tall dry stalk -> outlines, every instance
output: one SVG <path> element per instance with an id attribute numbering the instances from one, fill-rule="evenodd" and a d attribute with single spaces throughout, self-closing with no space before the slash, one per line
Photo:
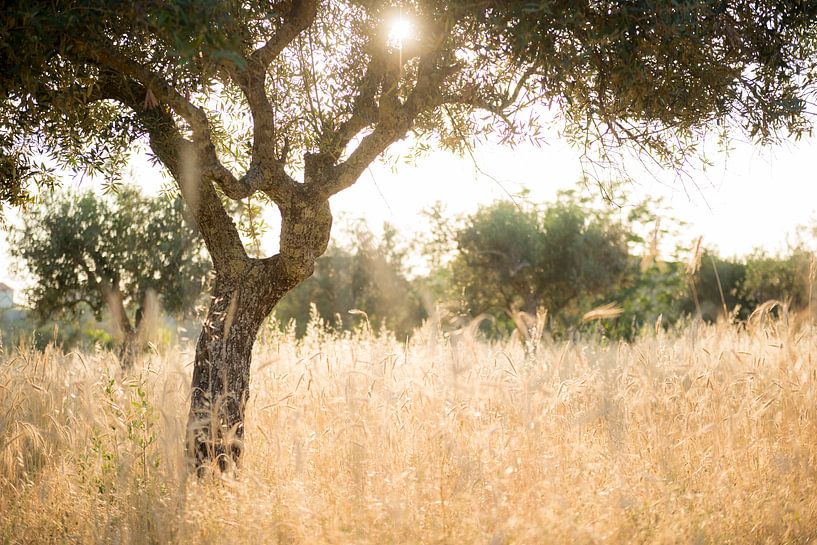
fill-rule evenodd
<path id="1" fill-rule="evenodd" d="M 688 281 L 692 293 L 696 311 L 696 317 L 701 320 L 702 314 L 701 307 L 694 278 L 695 274 L 700 270 L 702 253 L 702 236 L 697 238 L 694 244 L 692 252 L 687 264 L 686 271 Z"/>

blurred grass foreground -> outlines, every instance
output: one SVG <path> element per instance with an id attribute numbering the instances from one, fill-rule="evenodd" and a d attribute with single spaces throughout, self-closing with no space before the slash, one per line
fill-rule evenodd
<path id="1" fill-rule="evenodd" d="M 123 377 L 110 353 L 13 352 L 0 356 L 0 541 L 4 543 L 232 544 L 447 543 L 514 544 L 571 543 L 808 543 L 817 537 L 817 369 L 817 337 L 776 322 L 745 327 L 692 324 L 678 331 L 649 334 L 632 343 L 544 341 L 534 353 L 514 340 L 491 344 L 463 334 L 443 336 L 428 327 L 407 344 L 365 332 L 333 336 L 313 327 L 302 340 L 273 332 L 261 343 L 255 355 L 243 466 L 235 475 L 200 480 L 186 470 L 182 453 L 193 354 L 185 348 L 145 355 L 129 375 Z"/>

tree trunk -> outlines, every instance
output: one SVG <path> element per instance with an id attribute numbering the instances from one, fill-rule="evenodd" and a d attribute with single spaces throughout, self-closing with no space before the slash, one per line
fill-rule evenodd
<path id="1" fill-rule="evenodd" d="M 133 327 L 130 323 L 120 298 L 118 308 L 116 312 L 119 317 L 116 321 L 121 324 L 120 329 L 122 336 L 122 343 L 119 350 L 120 367 L 125 371 L 130 370 L 133 366 L 137 356 L 140 352 L 142 348 L 142 319 L 144 311 L 142 306 L 137 307 Z"/>
<path id="2" fill-rule="evenodd" d="M 332 221 L 331 210 L 326 199 L 299 198 L 287 206 L 279 206 L 282 217 L 279 255 L 263 259 L 249 259 L 243 251 L 229 255 L 214 256 L 216 280 L 208 314 L 197 344 L 192 383 L 187 445 L 189 457 L 194 461 L 199 475 L 206 474 L 214 463 L 222 472 L 238 463 L 243 449 L 245 405 L 249 395 L 250 368 L 252 349 L 260 326 L 283 296 L 313 273 L 316 258 L 324 253 L 328 244 Z M 201 208 L 214 198 L 214 194 L 201 191 Z M 218 234 L 207 231 L 211 227 L 206 223 L 201 223 L 206 240 Z M 218 242 L 211 240 L 207 248 L 218 248 Z M 224 214 L 219 204 L 212 209 Z"/>
<path id="3" fill-rule="evenodd" d="M 197 343 L 192 383 L 191 404 L 188 423 L 187 450 L 200 476 L 217 467 L 222 472 L 237 464 L 243 450 L 244 426 L 244 412 L 249 393 L 250 370 L 252 350 L 259 328 L 277 303 L 296 283 L 286 276 L 277 256 L 266 260 L 250 260 L 247 271 L 236 280 L 230 281 L 217 276 L 209 311 Z"/>
<path id="4" fill-rule="evenodd" d="M 121 369 L 124 371 L 130 370 L 133 366 L 138 349 L 137 329 L 133 327 L 125 309 L 123 296 L 117 282 L 105 282 L 102 287 L 102 293 L 113 319 L 114 323 L 122 337 L 118 355 Z"/>
<path id="5" fill-rule="evenodd" d="M 127 329 L 122 333 L 123 337 L 119 348 L 118 355 L 121 369 L 124 371 L 129 371 L 134 365 L 139 349 L 139 345 L 137 332 L 132 329 Z"/>
<path id="6" fill-rule="evenodd" d="M 193 142 L 184 138 L 170 112 L 161 108 L 145 109 L 135 97 L 145 96 L 146 88 L 136 84 L 133 89 L 113 89 L 114 97 L 138 112 L 150 136 L 151 149 L 174 177 L 213 261 L 216 277 L 211 304 L 197 344 L 192 383 L 191 406 L 188 422 L 187 451 L 201 475 L 214 462 L 222 471 L 239 461 L 244 433 L 244 409 L 249 393 L 251 353 L 260 326 L 283 296 L 313 273 L 316 259 L 327 250 L 333 220 L 328 198 L 346 185 L 350 185 L 359 174 L 356 168 L 348 168 L 339 173 L 331 157 L 315 160 L 316 154 L 305 154 L 303 184 L 287 176 L 283 166 L 287 158 L 288 143 L 279 158 L 267 141 L 258 159 L 254 147 L 252 165 L 245 178 L 235 179 L 219 161 L 205 123 L 193 130 Z M 278 255 L 263 259 L 249 259 L 238 231 L 215 189 L 214 182 L 232 199 L 241 199 L 262 191 L 273 200 L 281 213 L 281 230 Z M 190 116 L 197 119 L 197 109 L 191 106 Z M 355 164 L 368 164 L 375 156 Z"/>

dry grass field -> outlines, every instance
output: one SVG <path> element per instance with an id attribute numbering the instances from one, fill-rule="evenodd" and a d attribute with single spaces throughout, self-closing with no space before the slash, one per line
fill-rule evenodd
<path id="1" fill-rule="evenodd" d="M 692 326 L 678 332 L 644 337 L 634 344 L 545 342 L 531 359 L 518 343 L 490 344 L 463 337 L 445 339 L 426 330 L 408 345 L 363 334 L 336 338 L 314 329 L 299 343 L 283 335 L 265 338 L 255 356 L 244 466 L 236 476 L 198 480 L 185 471 L 182 452 L 192 354 L 182 350 L 146 356 L 131 376 L 118 376 L 112 355 L 12 352 L 0 357 L 0 543 L 226 544 L 459 544 L 808 543 L 817 538 L 817 364 L 817 337 L 776 324 L 747 328 Z"/>

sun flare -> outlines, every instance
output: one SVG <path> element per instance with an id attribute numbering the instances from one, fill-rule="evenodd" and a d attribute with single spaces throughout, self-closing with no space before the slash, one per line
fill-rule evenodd
<path id="1" fill-rule="evenodd" d="M 411 37 L 413 32 L 413 27 L 412 23 L 408 18 L 401 16 L 396 16 L 390 23 L 390 28 L 388 36 L 388 41 L 390 45 L 401 48 L 405 41 Z"/>

